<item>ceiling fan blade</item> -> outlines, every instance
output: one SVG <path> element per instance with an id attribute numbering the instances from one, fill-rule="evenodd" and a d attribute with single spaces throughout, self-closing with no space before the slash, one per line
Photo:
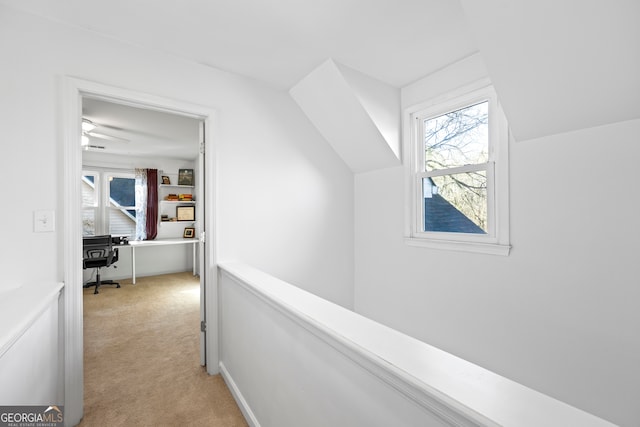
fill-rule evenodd
<path id="1" fill-rule="evenodd" d="M 97 125 L 97 127 L 106 129 L 110 130 L 119 131 L 121 132 L 126 131 L 126 130 L 120 127 L 107 124 L 97 123 L 93 123 Z"/>
<path id="2" fill-rule="evenodd" d="M 116 142 L 123 142 L 127 143 L 131 141 L 130 140 L 123 138 L 113 136 L 100 133 L 96 132 L 88 132 L 87 134 L 88 136 L 106 140 Z"/>

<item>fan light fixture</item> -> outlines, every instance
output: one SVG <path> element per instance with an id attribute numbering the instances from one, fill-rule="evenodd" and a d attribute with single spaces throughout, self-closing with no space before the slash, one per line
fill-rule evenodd
<path id="1" fill-rule="evenodd" d="M 82 118 L 82 128 L 83 132 L 89 132 L 97 127 L 96 126 L 96 125 L 91 122 L 90 120 Z"/>

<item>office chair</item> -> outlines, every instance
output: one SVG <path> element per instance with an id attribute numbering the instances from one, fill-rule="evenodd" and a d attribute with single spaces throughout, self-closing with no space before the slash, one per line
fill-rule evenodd
<path id="1" fill-rule="evenodd" d="M 98 290 L 101 285 L 115 285 L 120 289 L 120 284 L 111 280 L 106 280 L 102 281 L 100 277 L 100 268 L 105 267 L 109 267 L 118 261 L 118 249 L 114 248 L 111 235 L 104 235 L 100 236 L 83 237 L 83 269 L 96 268 L 96 280 L 83 285 L 83 289 L 95 286 L 94 294 L 99 294 Z"/>

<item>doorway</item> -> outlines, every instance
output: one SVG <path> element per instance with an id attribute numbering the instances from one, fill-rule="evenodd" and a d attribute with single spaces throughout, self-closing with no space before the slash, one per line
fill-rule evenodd
<path id="1" fill-rule="evenodd" d="M 83 299 L 82 286 L 83 282 L 81 258 L 76 255 L 82 253 L 81 207 L 82 145 L 80 132 L 82 116 L 82 101 L 86 98 L 110 102 L 121 105 L 183 116 L 202 121 L 203 127 L 200 162 L 202 167 L 202 184 L 207 183 L 207 189 L 202 192 L 202 222 L 204 231 L 200 245 L 200 273 L 204 280 L 202 287 L 201 310 L 203 325 L 209 325 L 209 332 L 203 345 L 206 352 L 204 359 L 209 374 L 218 374 L 217 333 L 217 288 L 216 259 L 214 239 L 206 236 L 215 236 L 214 223 L 215 207 L 214 156 L 215 150 L 211 136 L 214 131 L 215 111 L 201 106 L 73 78 L 65 78 L 63 84 L 63 134 L 62 165 L 63 209 L 64 215 L 62 251 L 63 257 L 62 267 L 65 282 L 64 307 L 64 365 L 65 421 L 69 425 L 77 424 L 82 417 L 83 409 Z"/>
<path id="2" fill-rule="evenodd" d="M 116 246 L 118 256 L 113 268 L 102 269 L 102 280 L 122 280 L 130 278 L 135 286 L 137 277 L 171 273 L 192 269 L 195 277 L 199 266 L 197 254 L 203 252 L 199 240 L 205 229 L 203 220 L 204 202 L 204 153 L 200 150 L 204 125 L 202 120 L 182 115 L 114 102 L 84 95 L 82 99 L 82 192 L 83 196 L 82 217 L 83 237 L 105 235 L 113 236 L 118 240 L 132 243 Z M 175 215 L 182 210 L 191 212 L 193 217 L 181 222 Z M 201 333 L 201 364 L 205 366 L 205 334 Z M 97 273 L 95 269 L 87 269 L 83 274 L 85 283 Z M 205 274 L 199 274 L 202 294 L 204 300 Z M 153 200 L 147 200 L 147 187 L 153 189 Z M 153 208 L 154 213 L 147 217 L 146 206 Z M 189 173 L 186 183 L 182 172 Z M 201 322 L 205 314 L 201 309 Z M 151 170 L 153 178 L 147 176 Z"/>

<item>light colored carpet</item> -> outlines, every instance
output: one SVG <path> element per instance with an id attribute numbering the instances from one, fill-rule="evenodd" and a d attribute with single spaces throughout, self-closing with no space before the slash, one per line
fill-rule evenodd
<path id="1" fill-rule="evenodd" d="M 135 286 L 128 280 L 119 281 L 122 287 L 108 286 L 100 287 L 99 294 L 93 295 L 93 288 L 84 289 L 84 417 L 80 425 L 84 427 L 103 426 L 246 426 L 247 424 L 220 375 L 210 376 L 199 364 L 199 280 L 188 272 L 158 276 L 138 278 Z"/>

